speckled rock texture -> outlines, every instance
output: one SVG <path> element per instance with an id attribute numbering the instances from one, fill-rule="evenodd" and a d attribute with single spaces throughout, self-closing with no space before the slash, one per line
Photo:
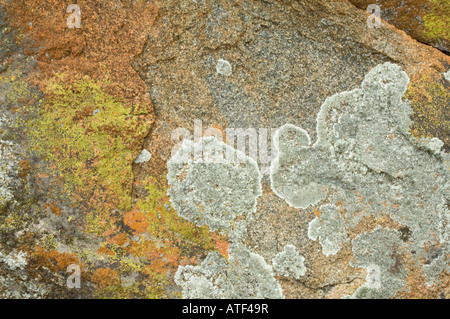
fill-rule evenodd
<path id="1" fill-rule="evenodd" d="M 450 3 L 445 0 L 409 0 L 405 1 L 399 0 L 374 0 L 350 0 L 350 2 L 359 8 L 365 10 L 371 5 L 378 5 L 380 8 L 380 17 L 406 33 L 418 41 L 431 45 L 449 54 L 450 52 L 450 32 L 448 26 L 450 22 Z"/>
<path id="2" fill-rule="evenodd" d="M 446 1 L 381 1 L 381 27 L 369 28 L 367 6 L 378 1 L 316 0 L 230 0 L 76 1 L 81 11 L 81 28 L 67 27 L 69 0 L 18 1 L 0 0 L 0 298 L 449 298 L 449 200 L 450 98 L 448 30 L 441 25 L 449 20 Z M 75 286 L 78 268 L 81 288 Z"/>

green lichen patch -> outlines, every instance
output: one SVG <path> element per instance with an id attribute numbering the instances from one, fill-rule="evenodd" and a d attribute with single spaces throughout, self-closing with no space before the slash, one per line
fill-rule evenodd
<path id="1" fill-rule="evenodd" d="M 411 129 L 412 135 L 417 138 L 424 137 L 430 138 L 436 137 L 443 141 L 445 150 L 448 151 L 450 146 L 450 91 L 444 80 L 439 75 L 439 77 L 426 73 L 422 73 L 411 82 L 405 95 L 405 98 L 409 99 L 414 112 L 412 116 L 413 122 Z"/>
<path id="2" fill-rule="evenodd" d="M 29 146 L 32 152 L 43 158 L 47 165 L 44 169 L 60 183 L 64 193 L 73 201 L 78 203 L 83 202 L 89 205 L 88 225 L 93 232 L 101 233 L 111 226 L 110 210 L 127 210 L 131 208 L 131 193 L 133 176 L 132 163 L 138 154 L 141 142 L 148 133 L 151 121 L 150 115 L 145 105 L 127 106 L 105 92 L 100 84 L 88 78 L 69 83 L 64 75 L 57 75 L 45 88 L 45 101 L 39 110 L 26 110 L 39 113 L 35 119 L 23 123 L 28 137 Z"/>
<path id="3" fill-rule="evenodd" d="M 442 38 L 448 41 L 450 38 L 450 31 L 448 26 L 450 25 L 450 3 L 445 0 L 429 0 L 432 8 L 433 9 L 431 13 L 426 15 L 423 17 L 424 25 L 424 35 L 432 39 L 438 39 Z"/>

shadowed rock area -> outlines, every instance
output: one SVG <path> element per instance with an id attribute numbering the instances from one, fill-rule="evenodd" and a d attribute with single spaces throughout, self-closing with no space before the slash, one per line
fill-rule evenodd
<path id="1" fill-rule="evenodd" d="M 450 32 L 448 26 L 450 22 L 450 2 L 443 0 L 410 0 L 406 1 L 396 0 L 381 1 L 361 0 L 351 0 L 350 2 L 359 8 L 365 10 L 371 5 L 379 5 L 381 12 L 380 17 L 402 30 L 415 39 L 419 41 L 433 46 L 449 55 L 450 53 Z"/>
<path id="2" fill-rule="evenodd" d="M 369 28 L 365 1 L 327 0 L 229 0 L 77 1 L 81 11 L 81 28 L 67 28 L 69 0 L 44 0 L 38 5 L 31 0 L 0 1 L 0 296 L 4 298 L 427 298 L 450 298 L 448 258 L 449 212 L 448 166 L 450 102 L 448 35 L 438 27 L 449 15 L 439 1 L 387 1 L 382 4 L 381 28 Z M 81 288 L 74 288 L 76 273 L 68 269 L 80 269 Z M 422 15 L 410 10 L 417 2 L 424 8 Z"/>

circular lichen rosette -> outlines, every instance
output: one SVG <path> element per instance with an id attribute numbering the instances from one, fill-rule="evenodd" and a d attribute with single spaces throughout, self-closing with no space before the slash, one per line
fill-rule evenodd
<path id="1" fill-rule="evenodd" d="M 261 177 L 257 163 L 251 158 L 213 137 L 205 137 L 196 142 L 185 140 L 179 149 L 167 163 L 168 173 L 167 177 L 170 188 L 168 192 L 173 207 L 180 216 L 200 226 L 207 225 L 211 231 L 220 231 L 228 234 L 235 228 L 238 217 L 245 216 L 247 221 L 251 218 L 251 214 L 256 211 L 256 199 L 262 194 Z"/>

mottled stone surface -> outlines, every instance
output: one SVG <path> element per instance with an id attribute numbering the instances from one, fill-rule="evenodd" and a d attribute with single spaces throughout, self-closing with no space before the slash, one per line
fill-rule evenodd
<path id="1" fill-rule="evenodd" d="M 159 119 L 149 140 L 161 140 L 159 144 L 167 147 L 153 146 L 156 160 L 162 165 L 171 155 L 169 148 L 175 145 L 170 139 L 172 129 L 185 126 L 193 134 L 194 119 L 202 119 L 204 127 L 214 125 L 220 128 L 277 128 L 287 123 L 302 126 L 315 140 L 315 120 L 319 107 L 327 97 L 341 91 L 356 87 L 363 77 L 373 66 L 386 61 L 396 62 L 403 66 L 410 75 L 433 65 L 445 72 L 449 58 L 437 51 L 413 41 L 390 25 L 382 24 L 381 29 L 369 29 L 366 24 L 367 13 L 356 9 L 346 2 L 338 1 L 325 2 L 277 1 L 254 2 L 250 1 L 185 1 L 156 1 L 162 13 L 153 28 L 143 53 L 137 60 L 135 66 L 147 83 Z M 225 76 L 217 72 L 216 67 L 220 60 L 226 60 L 233 67 L 232 75 Z"/>
<path id="2" fill-rule="evenodd" d="M 369 29 L 366 24 L 368 14 L 343 1 L 217 1 L 157 1 L 163 14 L 157 19 L 143 53 L 137 60 L 135 66 L 148 85 L 157 117 L 154 129 L 145 144 L 155 156 L 146 168 L 139 169 L 139 174 L 159 173 L 176 148 L 179 135 L 172 141 L 172 130 L 181 127 L 187 129 L 187 138 L 196 139 L 194 121 L 201 119 L 204 131 L 210 126 L 221 129 L 225 136 L 225 128 L 254 128 L 257 133 L 260 128 L 278 128 L 287 123 L 300 127 L 306 131 L 313 142 L 317 139 L 316 120 L 320 107 L 327 98 L 338 92 L 349 91 L 359 86 L 370 69 L 383 62 L 397 63 L 411 76 L 431 71 L 434 77 L 442 79 L 441 73 L 448 69 L 450 59 L 440 52 L 415 41 L 391 25 L 382 22 L 380 29 Z M 366 281 L 365 270 L 349 266 L 352 253 L 348 234 L 341 234 L 343 247 L 336 256 L 323 257 L 319 242 L 312 242 L 308 236 L 308 226 L 315 216 L 315 208 L 299 202 L 296 209 L 291 209 L 271 193 L 269 179 L 267 175 L 263 178 L 263 196 L 258 199 L 257 210 L 248 231 L 247 246 L 270 261 L 288 244 L 292 244 L 306 257 L 305 264 L 309 274 L 299 279 L 300 283 L 286 279 L 280 279 L 286 298 L 315 297 L 342 297 L 347 294 L 351 295 Z M 311 204 L 323 199 L 325 195 L 317 182 L 307 185 L 297 181 L 299 187 L 316 189 L 317 197 Z M 220 61 L 228 61 L 233 72 L 227 76 L 216 71 Z M 372 220 L 364 220 L 356 227 L 358 233 L 372 229 L 376 223 Z M 342 129 L 353 130 L 350 117 Z M 440 129 L 444 136 L 448 126 L 442 125 Z M 260 166 L 268 165 L 258 160 Z M 269 143 L 268 152 L 274 147 Z M 277 154 L 273 150 L 271 160 Z M 293 201 L 302 200 L 293 196 Z"/>
<path id="3" fill-rule="evenodd" d="M 381 260 L 377 263 L 378 254 L 391 255 L 390 249 L 395 250 L 403 246 L 404 251 L 410 254 L 426 274 L 426 267 L 441 267 L 438 276 L 448 269 L 442 265 L 440 258 L 447 259 L 450 214 L 447 208 L 449 180 L 448 154 L 440 150 L 443 143 L 436 139 L 414 140 L 409 132 L 411 108 L 407 101 L 401 101 L 409 80 L 406 74 L 397 65 L 386 63 L 373 68 L 365 78 L 360 89 L 340 93 L 327 99 L 321 108 L 317 121 L 318 139 L 313 146 L 300 142 L 309 140 L 306 132 L 296 126 L 286 125 L 279 130 L 277 147 L 280 153 L 271 165 L 271 188 L 292 206 L 299 208 L 316 207 L 316 218 L 309 223 L 308 235 L 311 240 L 318 240 L 322 247 L 323 255 L 336 255 L 346 245 L 351 243 L 354 251 L 358 250 L 362 260 L 369 260 L 364 264 L 352 263 L 352 265 L 366 266 L 375 265 L 380 268 L 379 277 L 384 277 L 373 296 L 390 297 L 404 285 L 398 277 L 405 276 L 405 268 L 394 271 Z M 383 235 L 378 235 L 376 240 L 365 234 L 359 234 L 352 240 L 352 231 L 360 225 L 362 220 L 372 216 L 377 220 L 390 219 L 390 223 L 378 224 L 406 232 L 407 236 L 400 240 L 401 235 L 399 231 L 393 233 L 391 243 L 383 244 Z M 429 247 L 440 247 L 439 253 L 431 260 L 428 251 Z M 316 188 L 320 188 L 322 197 L 318 198 Z M 428 279 L 433 282 L 434 276 L 429 272 Z M 385 228 L 376 232 L 383 234 Z M 397 280 L 397 285 L 391 286 Z"/>
<path id="4" fill-rule="evenodd" d="M 66 0 L 44 0 L 30 11 L 32 0 L 0 1 L 0 14 L 0 143 L 5 144 L 0 154 L 0 200 L 0 296 L 25 298 L 52 297 L 177 298 L 181 297 L 358 298 L 448 298 L 448 170 L 450 90 L 448 78 L 450 58 L 437 49 L 446 50 L 446 39 L 428 27 L 429 41 L 419 36 L 421 22 L 404 28 L 397 20 L 411 4 L 385 6 L 380 29 L 368 27 L 364 1 L 324 0 L 201 0 L 107 1 L 81 0 L 82 28 L 67 29 Z M 188 147 L 208 141 L 242 156 L 246 161 L 222 162 L 210 154 L 209 163 L 196 158 L 178 162 L 183 137 Z M 67 289 L 67 266 L 81 264 L 82 286 L 80 290 Z M 432 9 L 432 19 L 445 18 L 445 11 Z"/>
<path id="5" fill-rule="evenodd" d="M 381 18 L 400 29 L 404 31 L 413 38 L 421 42 L 429 44 L 449 54 L 450 52 L 450 32 L 448 26 L 450 23 L 450 5 L 448 1 L 444 0 L 353 0 L 349 1 L 362 10 L 366 10 L 371 5 L 378 5 L 380 9 L 380 13 Z"/>

